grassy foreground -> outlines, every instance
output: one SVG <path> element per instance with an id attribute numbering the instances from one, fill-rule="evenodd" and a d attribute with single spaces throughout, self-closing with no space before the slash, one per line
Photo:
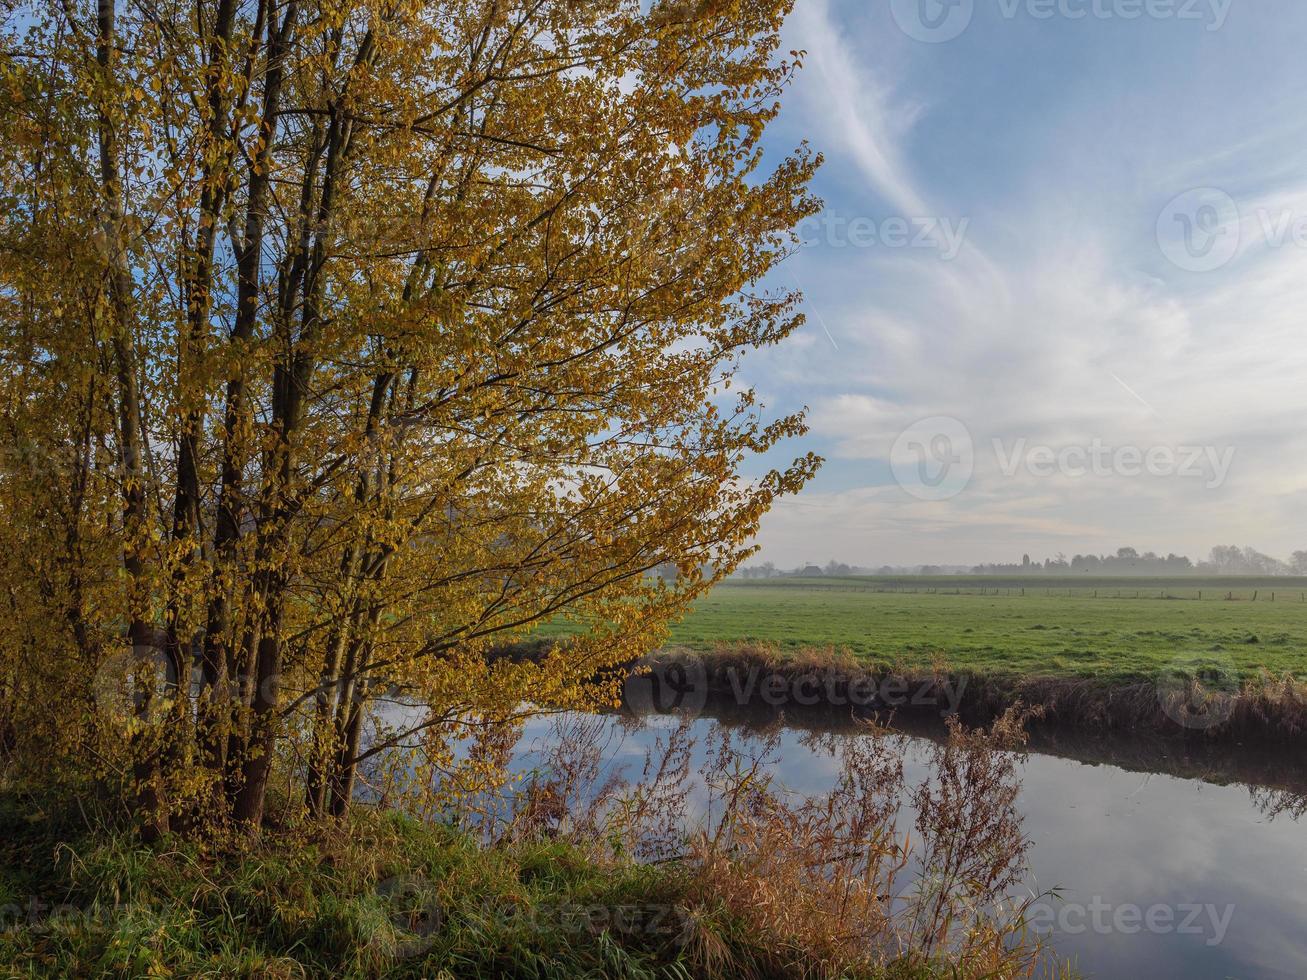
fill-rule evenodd
<path id="1" fill-rule="evenodd" d="M 1043 578 L 1026 581 L 981 578 L 896 580 L 850 579 L 724 583 L 699 602 L 695 610 L 671 630 L 671 644 L 705 652 L 730 643 L 764 643 L 789 651 L 822 646 L 845 649 L 875 663 L 925 671 L 940 660 L 950 669 L 978 674 L 1095 680 L 1114 685 L 1150 679 L 1177 662 L 1209 662 L 1248 680 L 1263 671 L 1307 677 L 1307 586 L 1298 580 L 1062 580 Z"/>
<path id="2" fill-rule="evenodd" d="M 454 976 L 687 976 L 677 923 L 670 917 L 645 930 L 657 907 L 675 909 L 685 888 L 674 876 L 646 868 L 600 869 L 564 845 L 541 844 L 509 850 L 483 850 L 459 832 L 419 825 L 398 816 L 363 813 L 346 831 L 319 840 L 271 838 L 243 853 L 210 852 L 189 844 L 150 852 L 126 836 L 78 837 L 41 815 L 24 815 L 10 798 L 0 813 L 0 903 L 7 917 L 0 932 L 0 976 L 419 977 Z M 606 929 L 602 910 L 614 910 Z"/>
<path id="3" fill-rule="evenodd" d="M 712 897 L 711 883 L 681 867 L 598 862 L 567 843 L 540 841 L 485 848 L 454 829 L 420 824 L 395 814 L 362 810 L 332 833 L 267 832 L 258 840 L 229 841 L 226 846 L 171 842 L 147 849 L 126 832 L 87 831 L 83 813 L 49 813 L 27 800 L 0 792 L 0 977 L 153 977 L 276 978 L 471 977 L 646 978 L 828 976 L 834 965 L 813 950 L 797 948 L 737 916 Z M 963 975 L 917 962 L 872 972 L 838 969 L 839 976 L 908 978 Z"/>

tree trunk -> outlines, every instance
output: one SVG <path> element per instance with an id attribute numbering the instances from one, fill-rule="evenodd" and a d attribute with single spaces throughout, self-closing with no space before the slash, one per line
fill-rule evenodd
<path id="1" fill-rule="evenodd" d="M 201 667 L 202 683 L 199 744 L 202 763 L 226 791 L 215 796 L 229 812 L 238 791 L 240 766 L 231 753 L 240 751 L 243 744 L 238 734 L 237 705 L 250 704 L 248 689 L 249 663 L 241 671 L 237 651 L 257 649 L 258 637 L 247 637 L 247 645 L 233 645 L 232 586 L 225 573 L 236 559 L 244 507 L 243 476 L 251 419 L 240 350 L 253 336 L 258 320 L 265 220 L 270 182 L 270 161 L 276 134 L 288 42 L 296 22 L 298 2 L 291 0 L 280 26 L 265 2 L 260 4 L 256 25 L 266 25 L 268 53 L 257 151 L 249 177 L 245 227 L 240 241 L 234 243 L 237 253 L 237 304 L 231 342 L 237 349 L 235 374 L 227 381 L 224 410 L 221 475 L 214 539 L 215 566 L 209 594 Z"/>
<path id="2" fill-rule="evenodd" d="M 134 664 L 158 646 L 159 638 L 149 619 L 149 597 L 145 571 L 149 536 L 149 520 L 137 356 L 133 336 L 132 283 L 123 236 L 122 191 L 117 133 L 108 104 L 113 92 L 101 90 L 98 114 L 99 165 L 104 214 L 102 232 L 107 260 L 107 287 L 111 334 L 118 388 L 116 405 L 122 485 L 124 529 L 124 565 L 128 578 L 128 640 L 132 648 Z M 134 766 L 138 808 L 143 821 L 142 835 L 149 841 L 169 832 L 168 808 L 154 740 L 137 738 Z M 99 0 L 97 12 L 97 39 L 96 58 L 102 86 L 108 86 L 112 78 L 116 10 L 113 0 Z"/>

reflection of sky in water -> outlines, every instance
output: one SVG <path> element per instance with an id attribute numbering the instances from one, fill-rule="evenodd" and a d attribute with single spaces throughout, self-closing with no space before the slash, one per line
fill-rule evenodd
<path id="1" fill-rule="evenodd" d="M 1032 846 L 1028 856 L 1033 891 L 1057 889 L 1061 898 L 1048 901 L 1054 915 L 1067 903 L 1149 906 L 1214 906 L 1220 915 L 1228 904 L 1235 908 L 1220 945 L 1207 945 L 1216 935 L 1206 910 L 1194 923 L 1203 934 L 1139 931 L 1133 934 L 1085 929 L 1080 935 L 1055 935 L 1055 948 L 1091 977 L 1307 978 L 1307 824 L 1284 816 L 1271 821 L 1255 807 L 1246 788 L 1218 786 L 1160 775 L 1146 775 L 1034 754 L 1022 765 L 1023 787 L 1018 801 Z M 778 763 L 768 769 L 781 785 L 798 792 L 823 792 L 831 786 L 839 760 L 802 742 L 802 731 L 782 731 Z M 637 729 L 624 731 L 616 719 L 608 721 L 605 775 L 621 770 L 628 779 L 637 780 L 653 740 L 676 729 L 676 719 L 652 717 Z M 528 723 L 512 767 L 521 774 L 538 767 L 554 721 L 543 717 Z M 905 773 L 909 787 L 929 778 L 929 742 L 906 738 Z M 698 738 L 691 765 L 698 767 L 708 755 L 707 738 Z M 695 724 L 695 735 L 706 736 L 715 724 L 704 719 Z M 699 786 L 691 799 L 701 812 L 706 796 Z M 911 813 L 901 814 L 900 831 L 911 827 Z M 1173 920 L 1177 926 L 1188 914 L 1180 909 Z"/>
<path id="2" fill-rule="evenodd" d="M 1060 886 L 1065 901 L 1088 903 L 1096 896 L 1109 903 L 1235 906 L 1228 930 L 1220 946 L 1206 946 L 1208 935 L 1153 934 L 1062 937 L 1056 944 L 1067 955 L 1077 955 L 1085 971 L 1104 977 L 1140 975 L 1188 977 L 1307 977 L 1307 825 L 1283 816 L 1270 822 L 1252 803 L 1247 790 L 1157 775 L 1146 776 L 1105 766 L 1087 766 L 1051 757 L 1032 755 L 1025 767 L 1020 803 L 1027 833 L 1035 843 L 1029 859 L 1040 888 Z M 1141 966 L 1154 963 L 1156 968 L 1141 972 Z"/>

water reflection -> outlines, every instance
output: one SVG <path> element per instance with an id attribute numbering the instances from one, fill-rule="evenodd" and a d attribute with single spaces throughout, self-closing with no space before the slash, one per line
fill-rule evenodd
<path id="1" fill-rule="evenodd" d="M 1307 797 L 1291 788 L 1299 779 L 1291 765 L 1277 787 L 1223 785 L 1031 752 L 1015 761 L 1020 786 L 1014 800 L 1029 847 L 1014 896 L 1057 895 L 1038 899 L 1031 922 L 1048 932 L 1057 951 L 1089 976 L 1307 977 L 1307 843 Z M 685 768 L 684 816 L 711 824 L 715 802 L 711 780 L 703 777 L 724 737 L 734 743 L 778 789 L 812 799 L 831 792 L 845 767 L 842 751 L 852 741 L 876 737 L 839 724 L 823 732 L 747 720 L 605 717 L 566 716 L 531 719 L 511 755 L 509 767 L 521 779 L 558 768 L 559 733 L 568 726 L 590 725 L 589 748 L 599 763 L 573 791 L 600 797 L 619 782 L 638 785 L 660 764 Z M 929 737 L 900 735 L 880 739 L 894 764 L 903 767 L 899 809 L 909 806 L 912 787 L 940 785 L 938 743 Z M 692 736 L 678 757 L 668 758 L 669 741 L 682 729 Z M 666 827 L 665 846 L 685 829 Z M 903 827 L 913 821 L 898 814 Z"/>

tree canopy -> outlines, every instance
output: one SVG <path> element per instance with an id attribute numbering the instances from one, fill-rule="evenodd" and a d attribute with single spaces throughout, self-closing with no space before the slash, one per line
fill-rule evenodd
<path id="1" fill-rule="evenodd" d="M 216 0 L 34 0 L 4 6 L 0 51 L 0 418 L 0 564 L 10 608 L 0 631 L 0 704 L 20 756 L 78 778 L 124 775 L 152 833 L 206 821 L 258 822 L 270 778 L 302 779 L 311 812 L 340 812 L 351 796 L 369 698 L 398 690 L 424 701 L 444 730 L 513 711 L 521 701 L 572 703 L 607 694 L 587 682 L 655 645 L 665 622 L 750 553 L 749 537 L 775 497 L 797 490 L 816 468 L 814 456 L 745 480 L 740 465 L 804 428 L 801 414 L 771 418 L 733 378 L 743 352 L 781 340 L 802 321 L 793 292 L 764 288 L 762 277 L 796 245 L 791 228 L 818 206 L 805 187 L 818 161 L 805 147 L 765 165 L 760 139 L 801 56 L 779 50 L 786 0 L 679 3 L 464 0 Z M 586 627 L 543 659 L 493 658 L 491 650 L 557 617 L 576 617 Z M 681 571 L 673 580 L 645 573 L 669 562 Z"/>

